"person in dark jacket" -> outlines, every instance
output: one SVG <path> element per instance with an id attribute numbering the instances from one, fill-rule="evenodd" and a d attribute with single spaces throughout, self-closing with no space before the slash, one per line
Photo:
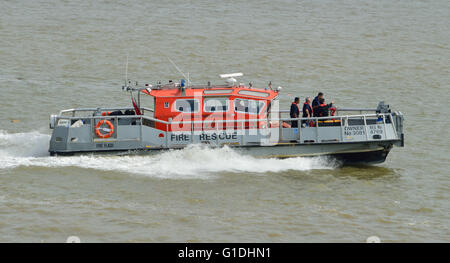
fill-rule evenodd
<path id="1" fill-rule="evenodd" d="M 316 111 L 320 104 L 319 100 L 322 99 L 324 94 L 321 92 L 319 92 L 317 96 L 316 96 L 312 102 L 312 108 L 313 112 Z M 314 117 L 317 117 L 315 114 Z"/>
<path id="2" fill-rule="evenodd" d="M 305 118 L 311 118 L 313 116 L 313 112 L 311 104 L 311 99 L 312 98 L 308 97 L 305 99 L 305 103 L 303 104 L 302 113 L 302 117 Z M 302 120 L 302 124 L 304 124 L 308 122 L 307 120 Z"/>
<path id="3" fill-rule="evenodd" d="M 297 97 L 296 97 L 291 105 L 290 112 L 290 118 L 299 118 L 300 111 L 298 105 L 300 101 L 301 100 Z M 298 126 L 298 121 L 292 121 L 291 126 L 293 128 L 297 128 Z"/>
<path id="4" fill-rule="evenodd" d="M 332 101 L 330 104 L 325 104 L 325 100 L 326 99 L 322 98 L 320 100 L 319 98 L 319 103 L 320 103 L 317 109 L 317 117 L 325 117 L 329 116 L 329 108 L 331 108 L 333 103 Z"/>

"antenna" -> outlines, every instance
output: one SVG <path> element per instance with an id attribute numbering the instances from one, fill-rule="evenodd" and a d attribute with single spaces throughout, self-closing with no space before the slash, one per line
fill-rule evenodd
<path id="1" fill-rule="evenodd" d="M 126 57 L 125 74 L 125 82 L 123 87 L 122 85 L 122 90 L 124 90 L 128 91 L 129 89 L 129 84 L 131 84 L 130 80 L 129 82 L 128 79 L 128 63 L 129 57 L 128 52 Z"/>
<path id="2" fill-rule="evenodd" d="M 187 78 L 186 76 L 177 66 L 167 55 L 167 58 L 171 63 L 183 77 L 187 79 L 187 81 L 189 86 L 190 81 L 189 76 L 189 72 Z"/>
<path id="3" fill-rule="evenodd" d="M 128 72 L 128 61 L 129 57 L 128 52 L 126 58 L 126 62 L 125 77 L 125 85 L 127 85 L 128 77 L 127 78 Z"/>

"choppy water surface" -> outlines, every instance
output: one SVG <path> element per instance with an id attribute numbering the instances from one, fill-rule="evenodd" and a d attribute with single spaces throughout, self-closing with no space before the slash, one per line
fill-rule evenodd
<path id="1" fill-rule="evenodd" d="M 364 242 L 368 236 L 377 235 L 383 241 L 450 242 L 449 120 L 450 62 L 450 3 L 446 1 L 134 1 L 47 1 L 3 0 L 0 6 L 0 241 L 63 242 L 70 235 L 79 236 L 82 241 L 173 242 L 241 241 L 246 242 Z M 183 71 L 188 72 L 194 83 L 219 82 L 218 74 L 240 71 L 245 73 L 243 81 L 264 87 L 269 81 L 284 87 L 282 101 L 287 107 L 294 96 L 311 96 L 321 90 L 338 104 L 350 107 L 375 106 L 381 99 L 406 115 L 406 148 L 394 148 L 385 164 L 365 167 L 339 167 L 331 160 L 322 158 L 277 160 L 255 159 L 226 148 L 213 150 L 196 146 L 151 156 L 99 156 L 49 157 L 47 152 L 49 139 L 48 116 L 64 108 L 104 105 L 129 106 L 129 97 L 121 91 L 126 54 L 130 56 L 129 77 L 143 82 L 181 78 L 166 57 L 173 59 Z"/>

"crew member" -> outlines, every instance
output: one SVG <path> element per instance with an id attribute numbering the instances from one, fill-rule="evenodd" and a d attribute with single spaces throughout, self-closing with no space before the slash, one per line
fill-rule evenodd
<path id="1" fill-rule="evenodd" d="M 300 101 L 299 97 L 295 97 L 294 101 L 291 105 L 290 112 L 290 118 L 298 118 L 300 113 L 300 111 L 298 105 Z M 292 121 L 291 126 L 293 128 L 297 128 L 298 126 L 298 121 Z"/>
<path id="2" fill-rule="evenodd" d="M 319 92 L 317 96 L 316 96 L 312 102 L 312 108 L 313 112 L 317 112 L 317 108 L 318 108 L 320 104 L 319 99 L 323 98 L 323 95 L 325 95 L 321 92 Z M 315 114 L 314 117 L 317 117 Z"/>
<path id="3" fill-rule="evenodd" d="M 311 105 L 311 98 L 309 97 L 308 96 L 305 100 L 305 102 L 302 109 L 302 117 L 305 118 L 311 118 L 313 114 L 313 111 Z M 308 120 L 302 120 L 302 125 L 305 127 L 308 122 Z M 305 125 L 303 125 L 304 123 Z"/>
<path id="4" fill-rule="evenodd" d="M 333 103 L 334 103 L 333 101 L 329 104 L 325 104 L 325 100 L 326 99 L 322 98 L 318 100 L 320 104 L 317 109 L 317 117 L 325 117 L 329 116 L 329 108 L 331 108 Z"/>

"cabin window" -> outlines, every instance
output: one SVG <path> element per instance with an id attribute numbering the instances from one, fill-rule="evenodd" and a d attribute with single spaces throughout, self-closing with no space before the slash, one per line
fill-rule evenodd
<path id="1" fill-rule="evenodd" d="M 242 90 L 238 92 L 238 94 L 254 96 L 261 97 L 268 97 L 270 94 L 266 92 L 255 91 L 247 90 Z"/>
<path id="2" fill-rule="evenodd" d="M 205 98 L 204 101 L 204 112 L 227 112 L 229 107 L 228 106 L 228 98 Z"/>
<path id="3" fill-rule="evenodd" d="M 235 99 L 234 102 L 235 112 L 240 112 L 252 114 L 259 114 L 263 108 L 265 104 L 265 102 L 263 101 L 255 100 L 239 99 Z"/>
<path id="4" fill-rule="evenodd" d="M 178 99 L 180 100 L 176 100 L 174 104 L 175 106 L 175 111 L 187 113 L 195 113 L 199 111 L 199 101 L 195 99 Z"/>
<path id="5" fill-rule="evenodd" d="M 214 89 L 212 90 L 204 90 L 203 94 L 219 94 L 232 93 L 233 91 L 233 89 Z"/>

